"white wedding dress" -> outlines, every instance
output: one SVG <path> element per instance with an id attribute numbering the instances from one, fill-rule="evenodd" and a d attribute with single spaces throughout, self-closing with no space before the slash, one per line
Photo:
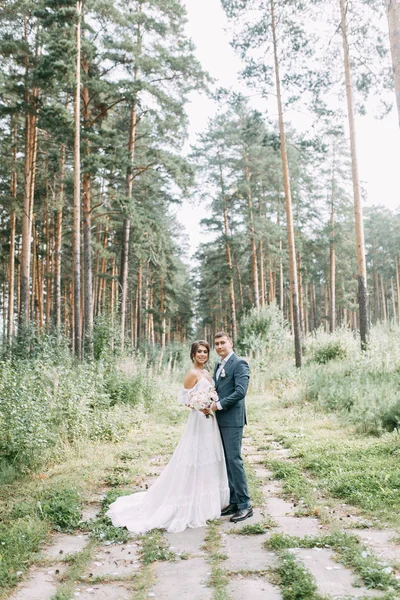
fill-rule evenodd
<path id="1" fill-rule="evenodd" d="M 115 527 L 126 527 L 129 531 L 139 534 L 157 528 L 177 533 L 188 527 L 193 528 L 205 526 L 208 519 L 219 518 L 221 510 L 229 504 L 229 489 L 223 448 L 218 425 L 214 416 L 207 417 L 202 413 L 191 409 L 183 434 L 170 461 L 154 484 L 147 491 L 120 497 L 110 505 L 107 514 Z M 207 389 L 211 382 L 203 375 L 191 390 L 182 388 L 178 399 L 182 404 L 186 404 L 189 391 Z"/>

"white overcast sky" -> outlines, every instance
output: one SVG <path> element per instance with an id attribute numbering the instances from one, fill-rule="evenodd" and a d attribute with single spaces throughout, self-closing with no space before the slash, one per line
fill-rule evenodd
<path id="1" fill-rule="evenodd" d="M 384 120 L 376 120 L 370 116 L 357 118 L 357 128 L 360 175 L 363 187 L 367 194 L 367 204 L 382 204 L 393 209 L 400 208 L 400 131 L 397 114 L 394 109 Z M 223 87 L 240 89 L 246 93 L 237 76 L 241 63 L 230 45 L 230 34 L 226 31 L 227 21 L 219 0 L 184 0 L 188 14 L 187 32 L 197 47 L 197 56 L 203 67 Z M 189 143 L 195 142 L 196 136 L 206 128 L 208 119 L 215 113 L 215 104 L 205 96 L 193 93 L 187 109 L 190 122 L 189 131 Z M 188 234 L 192 254 L 204 235 L 198 222 L 206 215 L 206 208 L 185 202 L 178 212 L 178 217 Z"/>

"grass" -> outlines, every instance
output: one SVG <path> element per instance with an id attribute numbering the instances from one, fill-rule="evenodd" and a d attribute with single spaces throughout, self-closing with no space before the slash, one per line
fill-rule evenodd
<path id="1" fill-rule="evenodd" d="M 322 600 L 322 598 L 317 592 L 317 587 L 311 575 L 299 561 L 291 554 L 284 551 L 281 555 L 281 563 L 277 571 L 279 585 L 281 588 L 283 600 Z"/>
<path id="2" fill-rule="evenodd" d="M 163 531 L 155 529 L 141 536 L 140 540 L 141 540 L 142 549 L 141 560 L 145 566 L 157 561 L 167 561 L 174 560 L 176 556 L 169 548 L 168 544 L 164 537 Z"/>
<path id="3" fill-rule="evenodd" d="M 221 547 L 220 524 L 218 521 L 210 521 L 208 525 L 207 532 L 203 548 L 207 555 L 207 559 L 211 567 L 210 583 L 214 589 L 214 596 L 215 600 L 228 600 L 226 588 L 228 580 L 225 570 L 221 566 L 221 561 L 226 560 L 226 555 L 221 553 Z"/>
<path id="4" fill-rule="evenodd" d="M 0 600 L 6 598 L 9 592 L 23 577 L 29 567 L 37 558 L 41 547 L 48 541 L 53 530 L 72 531 L 78 528 L 89 529 L 93 537 L 98 540 L 126 541 L 128 532 L 119 528 L 114 528 L 104 514 L 109 504 L 117 497 L 125 493 L 132 493 L 135 487 L 135 481 L 143 476 L 148 468 L 149 461 L 155 454 L 169 457 L 175 447 L 187 418 L 187 411 L 176 409 L 174 399 L 167 400 L 159 405 L 160 399 L 155 399 L 154 412 L 149 420 L 148 416 L 132 430 L 123 441 L 113 443 L 82 440 L 79 444 L 65 445 L 61 457 L 55 456 L 52 462 L 39 473 L 29 473 L 15 477 L 16 473 L 6 465 L 0 466 L 0 479 L 8 482 L 0 487 Z M 110 475 L 129 481 L 129 486 L 115 487 L 109 490 L 103 502 L 103 510 L 99 517 L 88 523 L 80 523 L 80 510 L 97 495 L 104 493 L 104 480 Z M 170 427 L 170 414 L 172 405 L 175 411 L 176 426 Z M 149 580 L 150 574 L 144 579 Z"/>
<path id="5" fill-rule="evenodd" d="M 400 591 L 400 585 L 388 565 L 378 560 L 369 549 L 365 548 L 355 536 L 340 532 L 316 536 L 309 536 L 302 538 L 289 536 L 284 534 L 272 534 L 269 539 L 265 541 L 265 547 L 270 550 L 277 551 L 286 550 L 292 548 L 312 548 L 316 547 L 333 549 L 336 553 L 340 562 L 346 566 L 354 570 L 360 577 L 366 587 L 386 591 Z"/>
<path id="6" fill-rule="evenodd" d="M 294 498 L 312 512 L 327 504 L 337 502 L 349 504 L 359 508 L 367 521 L 395 526 L 400 526 L 400 463 L 398 459 L 400 452 L 400 435 L 393 433 L 378 438 L 359 433 L 352 425 L 344 426 L 335 414 L 328 415 L 315 405 L 299 403 L 283 407 L 281 401 L 270 395 L 267 403 L 265 398 L 253 398 L 250 432 L 254 440 L 260 443 L 270 434 L 292 451 L 295 460 L 286 461 L 275 459 L 269 453 L 265 463 L 273 472 L 274 476 L 282 481 L 285 495 Z"/>

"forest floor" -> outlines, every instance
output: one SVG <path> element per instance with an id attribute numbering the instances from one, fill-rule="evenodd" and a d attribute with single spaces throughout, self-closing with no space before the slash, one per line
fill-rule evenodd
<path id="1" fill-rule="evenodd" d="M 187 415 L 184 409 L 157 411 L 125 440 L 115 444 L 85 444 L 77 450 L 67 449 L 63 461 L 23 484 L 17 482 L 8 486 L 8 501 L 18 504 L 34 496 L 38 487 L 68 485 L 79 489 L 82 506 L 81 525 L 70 533 L 54 533 L 49 536 L 14 590 L 0 593 L 0 597 L 12 600 L 124 600 L 152 598 L 163 600 L 229 600 L 260 599 L 307 600 L 367 598 L 400 599 L 400 516 L 381 484 L 379 494 L 375 493 L 373 473 L 386 470 L 390 478 L 390 463 L 399 459 L 389 449 L 392 441 L 360 436 L 339 422 L 334 415 L 327 415 L 306 404 L 285 406 L 271 394 L 248 397 L 248 418 L 243 449 L 254 508 L 254 517 L 234 526 L 227 517 L 209 523 L 208 527 L 171 535 L 157 530 L 143 536 L 129 536 L 123 533 L 119 539 L 110 542 L 103 514 L 108 503 L 121 493 L 148 488 L 167 463 L 182 432 Z"/>

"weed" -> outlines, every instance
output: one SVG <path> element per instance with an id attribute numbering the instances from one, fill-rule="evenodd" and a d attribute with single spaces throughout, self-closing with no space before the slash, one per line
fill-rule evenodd
<path id="1" fill-rule="evenodd" d="M 142 552 L 141 557 L 143 564 L 147 565 L 157 561 L 169 561 L 175 559 L 175 555 L 169 548 L 168 544 L 163 535 L 163 531 L 155 529 L 141 536 Z"/>
<path id="2" fill-rule="evenodd" d="M 302 538 L 289 536 L 284 534 L 272 534 L 269 539 L 265 541 L 265 547 L 271 550 L 283 550 L 298 547 L 304 548 L 325 547 L 331 548 L 336 551 L 341 562 L 345 565 L 355 570 L 363 581 L 367 588 L 372 588 L 382 590 L 400 590 L 400 585 L 388 565 L 383 563 L 376 559 L 370 550 L 362 546 L 356 537 L 345 533 L 337 532 L 335 533 L 312 537 L 306 537 Z"/>
<path id="3" fill-rule="evenodd" d="M 279 578 L 280 586 L 282 590 L 283 600 L 319 600 L 320 597 L 317 593 L 317 587 L 311 575 L 296 559 L 291 553 L 283 553 L 281 556 L 281 564 L 277 571 Z"/>

